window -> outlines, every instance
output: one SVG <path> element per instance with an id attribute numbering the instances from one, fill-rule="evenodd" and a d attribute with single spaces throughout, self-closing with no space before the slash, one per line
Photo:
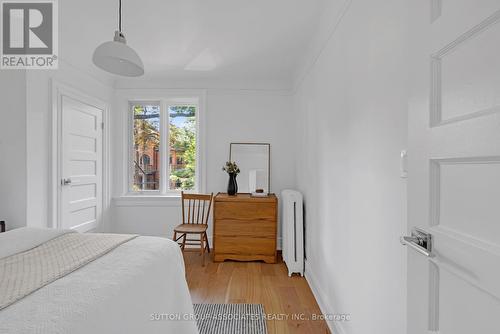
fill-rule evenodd
<path id="1" fill-rule="evenodd" d="M 178 192 L 182 190 L 198 190 L 199 155 L 198 134 L 199 123 L 198 103 L 190 103 L 162 100 L 154 102 L 137 101 L 129 102 L 131 117 L 131 152 L 129 161 L 131 174 L 129 178 L 129 191 L 133 193 L 152 193 L 165 194 L 171 192 Z"/>
<path id="2" fill-rule="evenodd" d="M 196 160 L 196 107 L 191 105 L 177 105 L 168 107 L 169 125 L 169 147 L 170 155 L 175 158 L 175 164 L 170 161 L 170 170 L 169 175 L 170 185 L 170 189 L 181 190 L 191 190 L 195 188 Z"/>
<path id="3" fill-rule="evenodd" d="M 160 104 L 141 104 L 132 104 L 133 126 L 133 149 L 134 151 L 132 164 L 134 172 L 133 176 L 132 191 L 160 190 L 160 162 L 157 160 L 155 165 L 151 165 L 150 156 L 154 155 L 154 151 L 158 151 L 160 143 Z"/>

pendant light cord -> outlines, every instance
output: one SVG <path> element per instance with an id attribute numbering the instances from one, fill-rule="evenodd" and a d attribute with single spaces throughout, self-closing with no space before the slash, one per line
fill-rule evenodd
<path id="1" fill-rule="evenodd" d="M 122 0 L 119 0 L 119 30 L 121 33 L 122 29 Z"/>

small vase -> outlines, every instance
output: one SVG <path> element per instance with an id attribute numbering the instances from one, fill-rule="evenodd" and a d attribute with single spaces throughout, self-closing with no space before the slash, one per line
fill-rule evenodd
<path id="1" fill-rule="evenodd" d="M 229 176 L 228 186 L 227 191 L 228 195 L 233 196 L 238 192 L 238 187 L 236 179 L 237 174 L 233 173 L 230 173 Z"/>

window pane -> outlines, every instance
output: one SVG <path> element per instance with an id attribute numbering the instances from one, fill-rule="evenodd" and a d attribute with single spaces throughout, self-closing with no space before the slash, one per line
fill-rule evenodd
<path id="1" fill-rule="evenodd" d="M 154 190 L 159 190 L 160 184 L 160 156 L 159 152 L 160 136 L 160 104 L 138 104 L 136 103 L 132 105 L 132 111 L 134 116 L 133 123 L 133 160 L 132 162 L 134 170 L 132 191 Z"/>
<path id="2" fill-rule="evenodd" d="M 173 190 L 190 190 L 195 189 L 196 157 L 196 145 L 197 141 L 196 136 L 196 106 L 171 106 L 168 108 L 169 118 L 169 132 L 170 136 L 169 141 L 169 187 Z"/>

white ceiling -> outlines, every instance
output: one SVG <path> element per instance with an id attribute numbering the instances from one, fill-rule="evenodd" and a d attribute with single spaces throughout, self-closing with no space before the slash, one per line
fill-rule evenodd
<path id="1" fill-rule="evenodd" d="M 146 71 L 145 80 L 196 80 L 257 81 L 262 80 L 291 81 L 297 67 L 303 59 L 311 37 L 316 30 L 316 25 L 324 0 L 123 0 L 123 29 L 129 45 L 135 49 L 143 59 Z M 118 0 L 59 0 L 60 55 L 63 60 L 81 69 L 100 76 L 105 75 L 91 63 L 92 54 L 96 46 L 105 41 L 111 40 L 116 29 Z"/>

